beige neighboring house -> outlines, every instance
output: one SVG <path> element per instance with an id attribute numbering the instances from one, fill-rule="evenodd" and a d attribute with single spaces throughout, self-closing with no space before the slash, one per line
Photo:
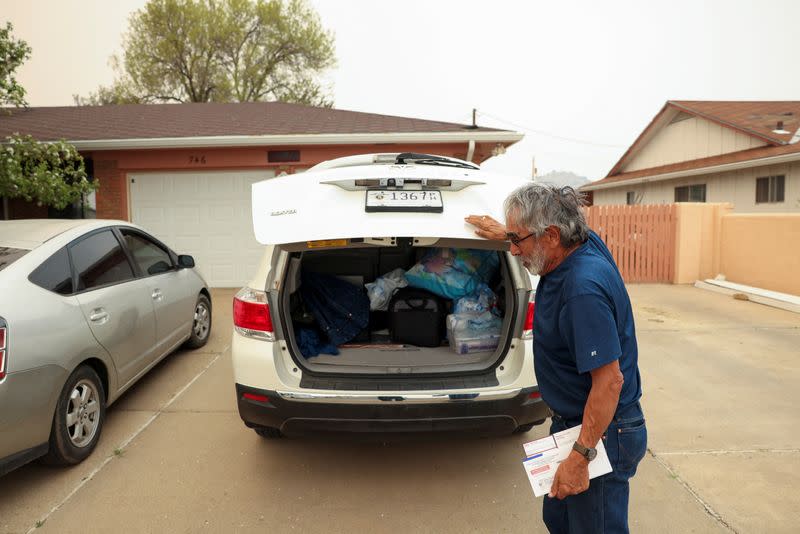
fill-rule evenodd
<path id="1" fill-rule="evenodd" d="M 800 212 L 800 101 L 668 101 L 604 179 L 582 186 L 583 191 L 591 192 L 594 205 L 655 204 L 678 202 L 729 202 L 737 213 Z"/>

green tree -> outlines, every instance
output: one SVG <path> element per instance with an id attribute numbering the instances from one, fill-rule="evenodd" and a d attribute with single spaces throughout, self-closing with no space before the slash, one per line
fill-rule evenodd
<path id="1" fill-rule="evenodd" d="M 0 196 L 3 200 L 4 218 L 9 218 L 8 199 L 22 198 L 30 202 L 62 209 L 98 187 L 97 182 L 88 182 L 83 159 L 76 149 L 64 140 L 42 143 L 27 135 L 13 134 L 0 143 Z M 15 70 L 31 55 L 31 49 L 23 40 L 15 40 L 12 35 L 13 27 L 9 22 L 0 32 L 0 105 L 26 106 L 25 89 L 15 80 Z M 13 109 L 5 108 L 6 113 L 14 113 Z"/>
<path id="2" fill-rule="evenodd" d="M 315 11 L 302 0 L 151 0 L 144 8 L 134 13 L 123 41 L 123 57 L 112 56 L 112 64 L 119 75 L 111 87 L 103 87 L 86 98 L 75 96 L 76 103 L 93 105 L 114 103 L 283 101 L 326 106 L 332 105 L 330 96 L 319 80 L 320 75 L 335 64 L 333 36 L 323 28 Z"/>
<path id="3" fill-rule="evenodd" d="M 16 134 L 7 138 L 0 154 L 0 197 L 9 198 L 22 198 L 27 201 L 62 209 L 79 200 L 97 187 L 97 183 L 88 182 L 83 159 L 74 147 L 63 140 L 46 143 L 39 142 L 29 135 Z"/>
<path id="4" fill-rule="evenodd" d="M 22 106 L 26 105 L 24 88 L 16 82 L 15 73 L 16 69 L 26 60 L 30 57 L 31 49 L 24 41 L 14 39 L 12 35 L 13 27 L 9 21 L 4 28 L 0 28 L 0 106 L 5 106 L 10 104 L 14 106 Z"/>

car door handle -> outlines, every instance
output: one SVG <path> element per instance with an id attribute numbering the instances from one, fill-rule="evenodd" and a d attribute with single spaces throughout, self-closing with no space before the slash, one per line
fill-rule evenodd
<path id="1" fill-rule="evenodd" d="M 102 308 L 96 308 L 90 313 L 89 318 L 91 322 L 98 324 L 103 324 L 108 321 L 109 314 Z"/>
<path id="2" fill-rule="evenodd" d="M 160 289 L 155 289 L 152 293 L 152 297 L 154 301 L 159 301 L 163 300 L 163 295 Z"/>

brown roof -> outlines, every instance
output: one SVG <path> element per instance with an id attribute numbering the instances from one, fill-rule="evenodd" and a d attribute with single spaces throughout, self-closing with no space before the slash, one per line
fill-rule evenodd
<path id="1" fill-rule="evenodd" d="M 38 107 L 23 109 L 0 109 L 0 139 L 15 133 L 29 134 L 42 141 L 64 138 L 70 141 L 125 139 L 181 138 L 217 136 L 282 135 L 305 134 L 410 133 L 455 132 L 465 131 L 501 132 L 505 130 L 480 127 L 476 129 L 461 124 L 274 102 L 252 103 L 207 103 L 64 107 Z"/>
<path id="2" fill-rule="evenodd" d="M 773 144 L 781 144 L 788 143 L 800 126 L 800 101 L 669 101 L 673 106 L 692 114 L 757 137 Z M 790 133 L 784 134 L 773 133 L 779 121 L 783 123 L 783 129 Z"/>
<path id="3" fill-rule="evenodd" d="M 744 161 L 799 151 L 800 146 L 788 144 L 800 126 L 800 101 L 668 101 L 609 172 L 605 178 L 590 185 L 622 181 L 630 179 Z M 637 148 L 649 141 L 649 137 L 665 124 L 665 120 L 676 112 L 683 112 L 700 117 L 723 126 L 757 138 L 767 143 L 768 146 L 694 160 L 687 161 L 624 173 L 619 172 Z M 777 129 L 778 122 L 782 122 L 786 134 L 778 134 L 773 131 Z"/>
<path id="4" fill-rule="evenodd" d="M 660 166 L 608 176 L 600 180 L 585 185 L 592 186 L 624 181 L 647 176 L 655 176 L 670 173 L 728 164 L 793 153 L 800 153 L 800 143 L 786 145 L 760 147 L 721 155 Z"/>

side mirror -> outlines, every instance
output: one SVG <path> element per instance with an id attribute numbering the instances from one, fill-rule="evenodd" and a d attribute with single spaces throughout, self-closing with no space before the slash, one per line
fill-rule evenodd
<path id="1" fill-rule="evenodd" d="M 180 267 L 185 268 L 191 268 L 195 267 L 195 262 L 192 256 L 188 255 L 179 255 L 178 260 Z"/>

